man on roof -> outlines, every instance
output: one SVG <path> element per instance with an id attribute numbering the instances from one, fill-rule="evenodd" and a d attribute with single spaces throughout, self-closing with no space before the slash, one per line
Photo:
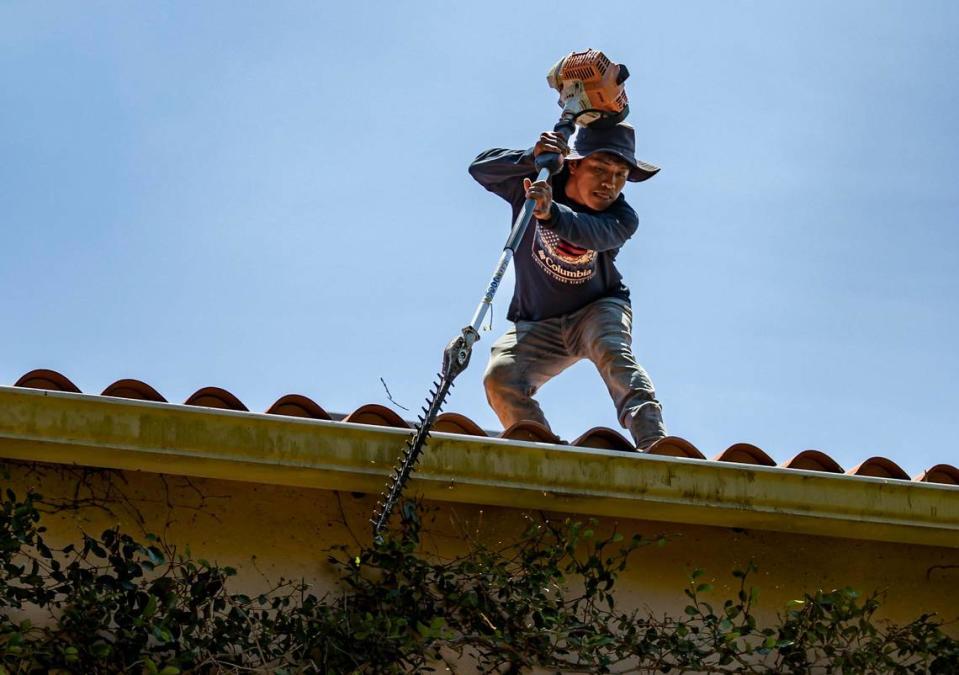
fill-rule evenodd
<path id="1" fill-rule="evenodd" d="M 632 315 L 629 292 L 614 264 L 618 251 L 637 229 L 638 217 L 621 193 L 627 182 L 643 182 L 660 170 L 635 158 L 635 131 L 629 124 L 621 123 L 605 130 L 580 126 L 568 145 L 559 133 L 545 131 L 533 147 L 526 150 L 491 149 L 479 155 L 468 170 L 481 185 L 511 203 L 514 221 L 526 199 L 535 199 L 534 217 L 515 253 L 515 291 L 506 317 L 514 324 L 493 346 L 484 379 L 488 401 L 505 428 L 525 419 L 550 427 L 534 395 L 543 384 L 582 358 L 592 361 L 609 390 L 622 426 L 630 431 L 638 449 L 646 449 L 667 434 L 652 382 L 632 354 Z M 566 159 L 561 170 L 548 181 L 536 181 L 535 157 L 547 151 Z"/>

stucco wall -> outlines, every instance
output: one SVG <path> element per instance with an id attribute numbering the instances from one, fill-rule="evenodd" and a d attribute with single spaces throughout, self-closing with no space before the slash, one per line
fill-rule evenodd
<path id="1" fill-rule="evenodd" d="M 28 485 L 38 490 L 57 510 L 44 516 L 49 544 L 60 546 L 77 541 L 81 530 L 96 534 L 119 523 L 125 531 L 135 535 L 154 533 L 183 550 L 188 545 L 193 555 L 237 568 L 236 592 L 260 592 L 282 577 L 309 580 L 317 591 L 330 590 L 334 581 L 324 553 L 331 545 L 367 543 L 373 498 L 366 494 L 142 472 L 93 469 L 52 464 L 5 462 L 13 489 L 22 494 Z M 760 588 L 759 618 L 771 618 L 787 601 L 805 592 L 849 585 L 865 593 L 881 588 L 887 595 L 882 616 L 901 623 L 930 610 L 954 620 L 959 614 L 959 549 L 858 540 L 853 526 L 846 539 L 757 530 L 659 522 L 625 518 L 600 518 L 599 530 L 615 527 L 625 534 L 668 535 L 666 546 L 641 549 L 619 582 L 618 606 L 647 608 L 654 613 L 681 613 L 686 600 L 682 593 L 690 570 L 700 566 L 716 588 L 709 599 L 719 604 L 738 590 L 730 572 L 752 560 L 760 567 L 751 581 Z M 424 550 L 450 556 L 463 550 L 468 536 L 488 542 L 507 540 L 526 527 L 526 516 L 566 518 L 564 514 L 544 514 L 505 506 L 483 506 L 429 501 Z M 955 623 L 946 631 L 959 636 Z"/>

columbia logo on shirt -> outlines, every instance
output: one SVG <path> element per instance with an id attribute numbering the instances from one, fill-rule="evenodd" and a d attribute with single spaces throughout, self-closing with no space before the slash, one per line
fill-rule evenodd
<path id="1" fill-rule="evenodd" d="M 533 257 L 543 271 L 556 280 L 570 284 L 581 284 L 592 278 L 596 272 L 596 251 L 579 247 L 561 238 L 552 231 L 542 228 L 537 223 L 532 243 L 532 251 Z"/>

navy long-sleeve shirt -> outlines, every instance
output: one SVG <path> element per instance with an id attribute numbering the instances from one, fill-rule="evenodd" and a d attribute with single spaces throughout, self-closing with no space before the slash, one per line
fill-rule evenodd
<path id="1" fill-rule="evenodd" d="M 614 262 L 620 248 L 636 231 L 639 219 L 622 195 L 605 211 L 595 211 L 568 198 L 564 192 L 568 173 L 565 168 L 553 178 L 553 203 L 550 221 L 532 220 L 515 252 L 514 258 L 516 281 L 514 293 L 507 316 L 510 321 L 529 320 L 536 321 L 571 313 L 603 297 L 617 297 L 629 301 L 629 293 Z M 514 222 L 526 199 L 523 178 L 535 179 L 536 173 L 532 150 L 491 149 L 479 155 L 469 168 L 470 173 L 479 183 L 511 204 Z"/>

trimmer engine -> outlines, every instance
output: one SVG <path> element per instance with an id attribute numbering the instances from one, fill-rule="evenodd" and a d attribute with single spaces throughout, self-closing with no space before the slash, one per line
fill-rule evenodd
<path id="1" fill-rule="evenodd" d="M 612 126 L 625 119 L 629 111 L 624 83 L 630 74 L 625 65 L 612 63 L 602 52 L 590 49 L 580 52 L 572 52 L 558 61 L 548 72 L 547 79 L 550 86 L 560 92 L 559 104 L 565 111 L 574 114 L 576 123 L 582 126 Z"/>

